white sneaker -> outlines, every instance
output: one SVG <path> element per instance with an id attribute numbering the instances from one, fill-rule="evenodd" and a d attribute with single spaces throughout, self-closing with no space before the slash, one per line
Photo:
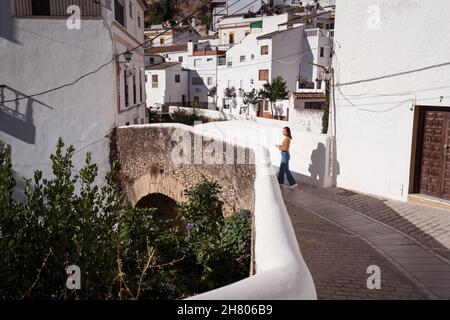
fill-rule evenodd
<path id="1" fill-rule="evenodd" d="M 299 186 L 298 185 L 296 182 L 294 185 L 287 186 L 289 187 L 287 188 L 293 189 Z"/>

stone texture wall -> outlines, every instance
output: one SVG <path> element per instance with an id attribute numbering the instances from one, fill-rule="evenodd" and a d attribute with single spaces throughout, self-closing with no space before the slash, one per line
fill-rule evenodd
<path id="1" fill-rule="evenodd" d="M 152 193 L 160 193 L 170 197 L 179 202 L 186 199 L 184 192 L 204 178 L 218 181 L 222 188 L 220 197 L 224 204 L 224 214 L 229 215 L 241 209 L 248 209 L 254 212 L 254 192 L 255 166 L 248 161 L 249 157 L 253 157 L 251 150 L 233 146 L 235 152 L 245 152 L 246 158 L 245 164 L 225 164 L 225 159 L 223 164 L 194 164 L 194 139 L 202 138 L 190 131 L 190 127 L 179 125 L 172 126 L 143 125 L 118 128 L 116 132 L 116 156 L 121 165 L 120 178 L 130 201 L 134 205 L 143 197 Z M 174 130 L 180 130 L 191 137 L 191 164 L 175 164 L 172 158 L 173 147 L 177 145 L 177 141 L 172 141 L 172 134 Z M 208 139 L 202 142 L 204 147 L 208 146 L 212 140 Z M 223 143 L 224 160 L 227 144 Z"/>

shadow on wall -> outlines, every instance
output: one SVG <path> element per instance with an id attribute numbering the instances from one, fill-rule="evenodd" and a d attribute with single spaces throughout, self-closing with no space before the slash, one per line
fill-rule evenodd
<path id="1" fill-rule="evenodd" d="M 190 70 L 189 72 L 188 81 L 191 81 L 190 85 L 188 85 L 188 90 L 190 90 L 189 97 L 190 102 L 191 106 L 195 106 L 197 99 L 198 103 L 198 107 L 205 109 L 208 109 L 208 88 L 204 80 L 196 70 Z M 195 77 L 196 81 L 193 81 Z M 198 97 L 198 101 L 197 98 L 195 98 Z"/>
<path id="2" fill-rule="evenodd" d="M 37 103 L 50 109 L 54 109 L 53 108 L 39 101 L 32 98 L 27 98 L 20 100 L 8 102 L 15 107 L 6 106 L 4 101 L 15 99 L 19 99 L 27 96 L 27 95 L 5 85 L 0 85 L 0 132 L 7 134 L 29 144 L 35 144 L 36 128 L 33 122 L 33 104 Z"/>
<path id="3" fill-rule="evenodd" d="M 12 1 L 2 1 L 2 5 L 1 3 L 2 8 L 0 11 L 0 37 L 15 43 L 20 44 L 20 43 L 16 38 L 16 32 L 15 21 L 11 14 L 12 10 L 11 9 L 11 5 Z"/>
<path id="4" fill-rule="evenodd" d="M 328 170 L 327 161 L 327 152 L 326 146 L 322 143 L 318 143 L 317 148 L 311 152 L 310 161 L 308 169 L 309 175 L 299 173 L 292 170 L 292 173 L 295 179 L 299 182 L 321 187 L 327 184 L 331 177 L 332 185 L 336 184 L 337 177 L 340 173 L 340 169 L 339 162 L 336 161 L 334 165 L 334 170 Z M 296 160 L 291 157 L 291 163 Z"/>

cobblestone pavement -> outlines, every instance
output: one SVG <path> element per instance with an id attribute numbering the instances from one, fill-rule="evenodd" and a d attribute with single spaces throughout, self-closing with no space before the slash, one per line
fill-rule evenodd
<path id="1" fill-rule="evenodd" d="M 378 215 L 384 221 L 375 220 L 376 210 L 372 203 L 364 205 L 362 199 L 369 196 L 350 193 L 355 198 L 346 205 L 345 199 L 349 194 L 341 197 L 345 190 L 335 188 L 326 190 L 302 186 L 294 190 L 282 188 L 282 193 L 296 233 L 302 253 L 314 279 L 319 299 L 450 299 L 450 264 L 447 258 L 449 249 L 444 246 L 446 238 L 441 235 L 450 212 L 444 211 L 430 214 L 427 207 L 412 205 L 405 206 L 392 200 L 386 200 L 391 211 L 409 212 L 409 218 L 418 217 L 412 221 L 422 221 L 419 216 L 421 212 L 432 217 L 432 221 L 440 221 L 429 234 L 415 230 L 399 218 L 389 219 L 386 212 Z M 371 275 L 366 273 L 369 265 L 378 265 L 381 270 L 381 290 L 368 290 L 367 279 Z M 407 235 L 406 230 L 415 231 Z M 378 202 L 383 201 L 375 198 Z"/>

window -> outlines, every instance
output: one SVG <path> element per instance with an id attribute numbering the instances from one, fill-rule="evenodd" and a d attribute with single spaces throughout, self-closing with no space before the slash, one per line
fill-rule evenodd
<path id="1" fill-rule="evenodd" d="M 324 57 L 324 47 L 321 47 L 320 50 L 320 57 Z"/>
<path id="2" fill-rule="evenodd" d="M 152 88 L 158 88 L 158 75 L 154 74 L 156 75 L 152 75 Z"/>
<path id="3" fill-rule="evenodd" d="M 137 23 L 139 28 L 141 28 L 141 18 L 138 14 L 137 19 Z"/>
<path id="4" fill-rule="evenodd" d="M 31 2 L 32 6 L 32 15 L 45 16 L 49 16 L 50 14 L 50 0 L 35 0 Z"/>
<path id="5" fill-rule="evenodd" d="M 144 119 L 142 118 L 141 120 L 141 124 L 144 124 Z"/>
<path id="6" fill-rule="evenodd" d="M 137 97 L 136 82 L 136 77 L 137 76 L 133 75 L 133 104 L 136 105 L 137 103 Z"/>
<path id="7" fill-rule="evenodd" d="M 128 87 L 127 79 L 126 70 L 124 70 L 124 87 L 125 95 L 124 93 L 125 103 L 125 107 L 128 107 L 129 106 L 129 102 Z"/>
<path id="8" fill-rule="evenodd" d="M 129 126 L 131 124 L 128 122 L 126 122 L 126 126 Z"/>
<path id="9" fill-rule="evenodd" d="M 213 85 L 213 78 L 212 77 L 208 77 L 207 80 L 207 85 Z"/>
<path id="10" fill-rule="evenodd" d="M 269 51 L 268 48 L 269 46 L 267 45 L 263 45 L 265 46 L 261 46 L 261 55 L 267 55 Z"/>
<path id="11" fill-rule="evenodd" d="M 140 98 L 140 102 L 143 102 L 143 77 L 144 71 L 142 70 L 139 74 L 139 82 Z"/>
<path id="12" fill-rule="evenodd" d="M 212 58 L 207 58 L 207 62 L 209 62 L 213 60 Z"/>
<path id="13" fill-rule="evenodd" d="M 179 74 L 175 74 L 175 83 L 180 83 L 180 75 Z"/>
<path id="14" fill-rule="evenodd" d="M 222 100 L 222 104 L 224 109 L 229 109 L 230 105 L 230 99 L 226 98 L 223 98 Z"/>
<path id="15" fill-rule="evenodd" d="M 200 77 L 192 77 L 192 85 L 203 85 L 204 83 L 203 84 L 203 79 Z"/>
<path id="16" fill-rule="evenodd" d="M 240 62 L 245 62 L 246 58 L 246 57 L 247 56 L 243 55 L 241 56 L 240 57 Z"/>
<path id="17" fill-rule="evenodd" d="M 234 33 L 230 33 L 229 36 L 229 44 L 234 44 Z"/>
<path id="18" fill-rule="evenodd" d="M 178 59 L 179 62 L 183 62 L 183 56 L 179 56 Z"/>
<path id="19" fill-rule="evenodd" d="M 259 80 L 262 81 L 268 81 L 269 79 L 269 70 L 267 69 L 261 69 L 263 70 L 259 70 Z"/>
<path id="20" fill-rule="evenodd" d="M 125 12 L 123 0 L 115 0 L 114 6 L 115 12 L 115 20 L 125 27 L 125 21 L 124 16 L 125 18 L 124 10 Z"/>
<path id="21" fill-rule="evenodd" d="M 323 110 L 324 108 L 324 103 L 322 102 L 306 102 L 304 103 L 305 109 L 314 110 Z"/>
<path id="22" fill-rule="evenodd" d="M 227 60 L 227 66 L 230 67 L 232 66 L 232 57 L 228 57 Z"/>
<path id="23" fill-rule="evenodd" d="M 152 57 L 150 57 L 150 64 L 154 64 L 154 58 Z"/>
<path id="24" fill-rule="evenodd" d="M 133 19 L 133 2 L 131 1 L 129 1 L 129 14 L 131 19 Z"/>
<path id="25" fill-rule="evenodd" d="M 269 101 L 266 100 L 262 103 L 264 103 L 264 112 L 269 112 Z"/>
<path id="26" fill-rule="evenodd" d="M 160 37 L 160 45 L 164 45 L 164 38 L 162 37 Z"/>

